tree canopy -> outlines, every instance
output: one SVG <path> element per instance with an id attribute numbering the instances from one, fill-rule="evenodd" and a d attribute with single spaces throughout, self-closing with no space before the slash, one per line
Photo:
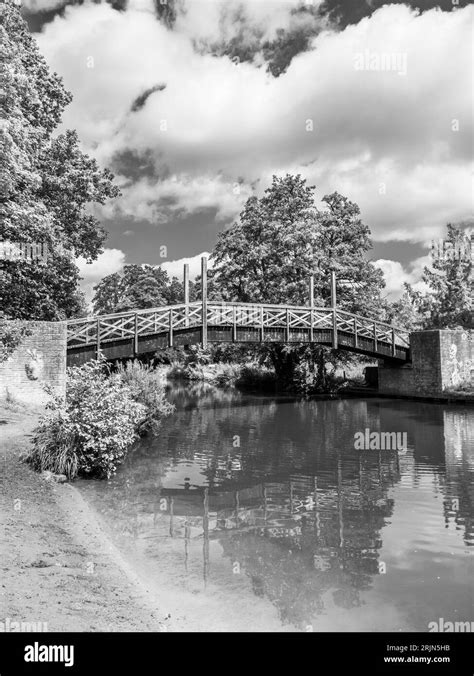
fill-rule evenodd
<path id="1" fill-rule="evenodd" d="M 93 300 L 94 313 L 103 314 L 139 309 L 143 309 L 172 304 L 178 304 L 184 302 L 184 292 L 183 285 L 175 276 L 170 280 L 168 274 L 159 267 L 148 265 L 125 265 L 123 271 L 106 276 L 94 288 L 95 294 Z M 196 290 L 194 284 L 190 281 L 190 300 L 194 300 L 196 296 Z"/>
<path id="2" fill-rule="evenodd" d="M 258 302 L 304 304 L 308 302 L 308 279 L 314 275 L 315 305 L 328 305 L 330 295 L 330 271 L 335 270 L 340 283 L 338 287 L 338 304 L 349 312 L 377 312 L 382 305 L 381 291 L 384 286 L 383 274 L 366 257 L 371 248 L 370 229 L 361 221 L 359 206 L 336 192 L 322 197 L 326 209 L 318 210 L 314 200 L 314 187 L 306 185 L 306 181 L 299 175 L 287 175 L 273 178 L 272 184 L 260 199 L 253 196 L 248 199 L 240 216 L 240 221 L 220 235 L 211 257 L 215 263 L 210 273 L 210 294 L 217 298 L 245 302 Z"/>
<path id="3" fill-rule="evenodd" d="M 2 158 L 0 181 L 0 240 L 14 243 L 39 244 L 45 246 L 48 261 L 1 260 L 0 304 L 6 315 L 15 318 L 55 320 L 73 316 L 84 310 L 84 301 L 78 288 L 79 272 L 74 259 L 81 255 L 91 262 L 101 253 L 106 234 L 88 208 L 93 203 L 101 204 L 120 193 L 112 182 L 113 176 L 80 150 L 76 131 L 68 131 L 53 138 L 53 133 L 60 123 L 63 110 L 72 99 L 57 74 L 51 72 L 20 14 L 19 7 L 10 0 L 5 0 L 0 6 L 0 68 L 3 90 L 0 102 L 3 121 L 0 131 L 0 151 Z"/>

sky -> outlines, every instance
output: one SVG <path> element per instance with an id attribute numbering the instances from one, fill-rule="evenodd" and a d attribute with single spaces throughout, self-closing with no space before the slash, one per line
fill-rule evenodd
<path id="1" fill-rule="evenodd" d="M 260 196 L 276 174 L 299 173 L 316 189 L 317 206 L 324 195 L 336 190 L 357 203 L 374 239 L 371 259 L 384 271 L 389 298 L 397 298 L 406 280 L 417 286 L 433 240 L 443 236 L 448 221 L 472 229 L 472 7 L 462 0 L 384 4 L 378 0 L 239 0 L 96 0 L 23 0 L 23 12 L 44 56 L 75 97 L 63 115 L 63 127 L 77 129 L 84 150 L 113 171 L 123 195 L 95 211 L 109 234 L 104 253 L 94 264 L 79 263 L 88 299 L 94 284 L 126 263 L 163 264 L 170 274 L 181 274 L 183 262 L 189 262 L 192 275 L 199 272 L 199 256 L 212 250 L 217 234 L 233 224 L 250 194 Z"/>

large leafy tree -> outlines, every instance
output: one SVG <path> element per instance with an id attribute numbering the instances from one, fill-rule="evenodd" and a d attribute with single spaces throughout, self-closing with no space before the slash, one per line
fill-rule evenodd
<path id="1" fill-rule="evenodd" d="M 349 311 L 378 311 L 382 303 L 380 293 L 384 285 L 383 274 L 372 265 L 366 256 L 372 247 L 369 228 L 362 222 L 358 206 L 336 192 L 324 197 L 325 210 L 317 210 L 314 200 L 314 187 L 309 187 L 300 175 L 287 175 L 283 178 L 274 176 L 272 184 L 265 192 L 262 198 L 252 197 L 248 199 L 240 216 L 240 221 L 228 230 L 220 234 L 212 256 L 214 265 L 210 273 L 210 294 L 217 298 L 246 302 L 258 302 L 304 304 L 308 302 L 308 279 L 313 274 L 315 282 L 315 304 L 328 305 L 330 293 L 330 272 L 335 269 L 338 280 L 338 304 Z"/>
<path id="2" fill-rule="evenodd" d="M 99 168 L 96 162 L 81 151 L 76 133 L 72 131 L 53 137 L 65 106 L 72 100 L 59 77 L 49 69 L 19 12 L 19 7 L 11 0 L 4 0 L 0 5 L 0 68 L 3 89 L 0 101 L 3 123 L 0 129 L 0 151 L 2 158 L 2 169 L 0 177 L 0 240 L 26 244 L 41 244 L 46 249 L 46 261 L 1 260 L 0 306 L 7 316 L 19 318 L 54 320 L 76 315 L 84 311 L 84 303 L 78 288 L 79 272 L 74 259 L 80 255 L 92 262 L 101 251 L 106 234 L 88 208 L 93 203 L 103 204 L 106 200 L 119 194 L 110 172 Z"/>
<path id="3" fill-rule="evenodd" d="M 331 270 L 335 270 L 338 280 L 338 306 L 351 312 L 377 315 L 383 307 L 381 293 L 384 283 L 382 272 L 376 269 L 368 259 L 371 244 L 369 228 L 362 222 L 358 206 L 336 192 L 324 197 L 325 209 L 317 210 L 314 200 L 314 188 L 307 185 L 300 175 L 273 176 L 272 185 L 266 190 L 262 198 L 249 197 L 240 217 L 240 221 L 220 235 L 212 256 L 214 266 L 210 273 L 210 292 L 214 298 L 233 301 L 303 304 L 308 303 L 308 282 L 310 275 L 314 275 L 315 305 L 329 305 Z M 314 382 L 313 369 L 318 364 L 319 380 L 324 380 L 324 366 L 330 353 L 319 348 L 304 346 L 295 347 L 271 345 L 264 347 L 264 352 L 274 365 L 281 379 L 288 383 L 294 381 L 298 370 L 305 382 Z M 340 353 L 328 358 L 340 362 L 345 356 Z"/>
<path id="4" fill-rule="evenodd" d="M 103 314 L 182 303 L 184 299 L 184 292 L 183 285 L 175 276 L 170 280 L 168 274 L 158 266 L 133 264 L 124 266 L 123 272 L 106 276 L 94 288 L 95 294 L 93 300 L 94 313 Z M 196 295 L 194 286 L 190 281 L 190 299 L 194 299 Z"/>
<path id="5" fill-rule="evenodd" d="M 423 303 L 423 311 L 430 316 L 425 322 L 426 328 L 447 328 L 457 326 L 473 327 L 472 315 L 474 307 L 474 282 L 473 259 L 471 240 L 460 227 L 452 224 L 447 224 L 447 233 L 442 246 L 432 252 L 430 267 L 425 267 L 422 279 L 429 288 Z"/>

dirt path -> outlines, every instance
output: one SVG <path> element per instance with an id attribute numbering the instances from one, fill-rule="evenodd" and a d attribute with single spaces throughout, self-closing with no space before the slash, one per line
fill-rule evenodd
<path id="1" fill-rule="evenodd" d="M 77 490 L 69 484 L 54 484 L 44 479 L 19 460 L 20 454 L 28 448 L 29 438 L 38 418 L 37 414 L 11 410 L 0 406 L 0 563 L 1 571 L 0 594 L 0 621 L 46 623 L 49 631 L 168 631 L 166 614 L 149 594 L 110 541 Z"/>

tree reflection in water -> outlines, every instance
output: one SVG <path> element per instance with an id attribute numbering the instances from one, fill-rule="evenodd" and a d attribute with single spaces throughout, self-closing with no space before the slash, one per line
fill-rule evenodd
<path id="1" fill-rule="evenodd" d="M 201 558 L 202 587 L 216 579 L 218 584 L 231 584 L 239 574 L 250 580 L 253 593 L 271 602 L 278 610 L 281 622 L 303 629 L 330 604 L 347 610 L 363 605 L 363 594 L 386 569 L 380 558 L 384 528 L 388 527 L 394 512 L 393 488 L 403 480 L 418 488 L 428 473 L 443 499 L 445 522 L 454 521 L 463 531 L 465 545 L 473 544 L 473 458 L 474 418 L 472 410 L 401 401 L 365 400 L 297 401 L 240 394 L 233 391 L 218 391 L 209 385 L 175 388 L 168 394 L 177 406 L 177 413 L 164 423 L 159 438 L 140 442 L 116 477 L 106 484 L 88 483 L 84 490 L 93 492 L 96 503 L 115 528 L 138 543 L 144 556 L 160 560 L 170 555 L 196 586 L 197 556 Z M 354 451 L 354 434 L 368 427 L 372 431 L 399 431 L 408 433 L 408 452 L 401 457 L 396 451 Z"/>

